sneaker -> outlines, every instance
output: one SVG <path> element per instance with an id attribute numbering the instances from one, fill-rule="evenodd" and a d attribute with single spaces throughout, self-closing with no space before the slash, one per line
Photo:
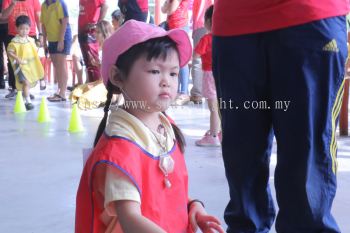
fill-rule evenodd
<path id="1" fill-rule="evenodd" d="M 5 94 L 5 98 L 12 98 L 16 96 L 17 92 L 16 90 L 13 89 L 11 90 L 10 91 L 6 96 Z"/>
<path id="2" fill-rule="evenodd" d="M 26 110 L 28 111 L 33 109 L 34 107 L 32 103 L 25 103 Z"/>
<path id="3" fill-rule="evenodd" d="M 220 141 L 221 144 L 222 140 L 222 131 L 220 131 L 217 136 L 218 136 L 218 137 Z M 208 136 L 211 135 L 210 132 L 210 130 L 208 130 L 205 134 L 204 136 Z"/>
<path id="4" fill-rule="evenodd" d="M 195 142 L 195 143 L 197 146 L 208 147 L 217 147 L 221 146 L 221 145 L 220 141 L 218 137 L 214 137 L 210 135 L 204 135 L 201 139 Z"/>
<path id="5" fill-rule="evenodd" d="M 180 94 L 176 99 L 175 98 L 174 105 L 179 106 L 185 105 L 186 104 L 190 101 L 190 97 L 189 96 L 184 94 Z"/>
<path id="6" fill-rule="evenodd" d="M 202 98 L 201 96 L 192 96 L 190 97 L 190 101 L 191 101 L 195 104 L 202 104 L 203 103 Z"/>

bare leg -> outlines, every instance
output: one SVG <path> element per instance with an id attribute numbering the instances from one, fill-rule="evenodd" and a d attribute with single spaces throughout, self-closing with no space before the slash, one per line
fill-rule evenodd
<path id="1" fill-rule="evenodd" d="M 210 111 L 210 133 L 212 136 L 216 136 L 220 131 L 220 120 L 218 112 L 218 104 L 216 99 L 208 99 L 208 107 Z"/>
<path id="2" fill-rule="evenodd" d="M 60 75 L 58 80 L 59 90 L 59 95 L 64 98 L 65 98 L 65 95 L 67 86 L 68 76 L 66 60 L 66 55 L 62 54 L 57 54 L 56 56 L 57 67 L 60 67 Z"/>
<path id="3" fill-rule="evenodd" d="M 22 84 L 23 88 L 22 86 L 23 92 L 23 96 L 25 99 L 27 103 L 28 99 L 27 101 L 28 98 L 30 101 L 29 93 L 30 95 L 29 90 L 30 89 L 28 81 L 25 80 L 25 82 L 24 80 Z"/>
<path id="4" fill-rule="evenodd" d="M 83 84 L 83 69 L 81 65 L 79 56 L 73 55 L 72 56 L 72 57 L 74 69 L 77 75 L 78 83 L 76 84 L 80 85 Z"/>
<path id="5" fill-rule="evenodd" d="M 50 54 L 50 56 L 52 63 L 53 67 L 53 71 L 55 83 L 58 81 L 59 77 L 58 71 L 59 69 L 57 67 L 57 54 Z M 58 90 L 55 92 L 58 93 L 60 92 L 60 85 L 58 82 Z"/>

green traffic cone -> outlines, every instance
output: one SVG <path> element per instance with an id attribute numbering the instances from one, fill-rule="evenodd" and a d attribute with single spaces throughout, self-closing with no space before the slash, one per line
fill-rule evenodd
<path id="1" fill-rule="evenodd" d="M 41 100 L 40 108 L 37 120 L 40 123 L 49 122 L 51 120 L 47 105 L 45 97 L 42 97 L 42 102 Z"/>
<path id="2" fill-rule="evenodd" d="M 84 131 L 84 130 L 81 119 L 78 108 L 77 109 L 77 104 L 73 104 L 73 106 L 70 121 L 68 131 L 71 133 L 75 133 Z"/>
<path id="3" fill-rule="evenodd" d="M 14 113 L 21 113 L 26 112 L 26 108 L 23 100 L 22 91 L 18 91 L 17 93 L 16 100 L 14 108 Z"/>

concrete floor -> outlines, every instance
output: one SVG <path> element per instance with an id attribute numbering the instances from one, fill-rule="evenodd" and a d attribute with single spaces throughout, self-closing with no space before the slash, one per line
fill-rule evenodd
<path id="1" fill-rule="evenodd" d="M 53 120 L 49 123 L 41 124 L 36 122 L 41 96 L 49 95 L 50 91 L 40 92 L 36 89 L 34 93 L 36 97 L 34 101 L 35 109 L 26 113 L 17 115 L 13 113 L 14 100 L 8 100 L 3 97 L 8 92 L 0 89 L 0 223 L 0 233 L 72 233 L 74 228 L 75 196 L 82 169 L 82 149 L 91 147 L 98 124 L 103 114 L 101 109 L 83 112 L 81 114 L 85 129 L 84 133 L 71 134 L 67 131 L 70 115 L 70 103 L 48 103 L 49 111 Z M 228 200 L 228 188 L 226 182 L 220 148 L 200 148 L 194 146 L 194 141 L 204 134 L 208 126 L 208 119 L 209 113 L 205 106 L 187 106 L 170 109 L 170 114 L 176 121 L 185 134 L 187 141 L 186 159 L 190 178 L 190 196 L 205 201 L 208 212 L 218 216 L 222 220 L 223 211 Z M 337 197 L 334 202 L 333 212 L 343 233 L 350 233 L 350 175 L 350 137 L 338 138 L 339 146 L 338 160 L 339 164 Z M 271 168 L 272 175 L 276 159 L 274 145 Z M 273 184 L 273 175 L 270 180 Z"/>

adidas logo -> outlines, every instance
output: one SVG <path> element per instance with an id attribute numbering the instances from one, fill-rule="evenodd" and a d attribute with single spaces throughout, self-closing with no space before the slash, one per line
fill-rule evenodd
<path id="1" fill-rule="evenodd" d="M 336 40 L 334 39 L 332 40 L 324 46 L 322 50 L 324 51 L 335 52 L 339 52 L 339 51 Z"/>

